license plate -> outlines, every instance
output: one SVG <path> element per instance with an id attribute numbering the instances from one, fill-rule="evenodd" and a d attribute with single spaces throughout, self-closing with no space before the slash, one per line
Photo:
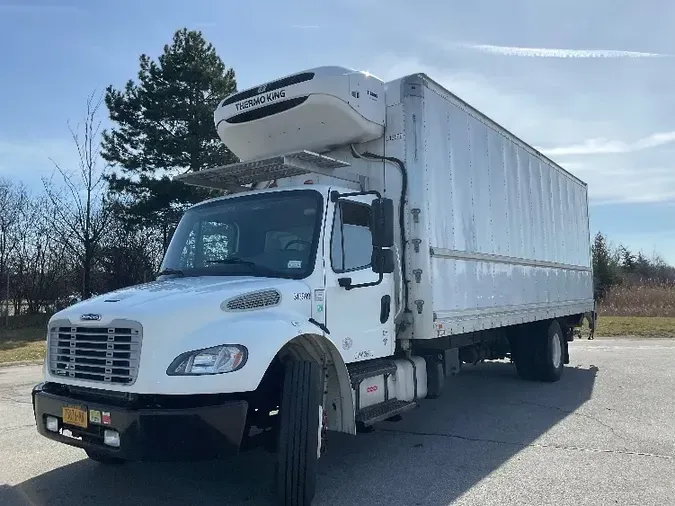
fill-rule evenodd
<path id="1" fill-rule="evenodd" d="M 63 423 L 83 428 L 87 428 L 88 423 L 87 414 L 87 410 L 77 407 L 62 407 L 62 413 Z"/>

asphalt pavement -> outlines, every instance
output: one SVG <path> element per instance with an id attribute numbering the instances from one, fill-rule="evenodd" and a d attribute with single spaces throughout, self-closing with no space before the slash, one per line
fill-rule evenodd
<path id="1" fill-rule="evenodd" d="M 401 422 L 380 424 L 373 433 L 354 436 L 329 434 L 328 453 L 320 462 L 316 505 L 460 505 L 464 506 L 517 505 L 617 505 L 664 506 L 675 502 L 675 340 L 647 339 L 600 339 L 571 343 L 572 360 L 559 383 L 545 384 L 520 381 L 511 365 L 501 362 L 464 368 L 459 376 L 449 379 L 442 399 L 421 401 L 421 408 L 407 414 Z M 54 443 L 36 434 L 30 401 L 30 388 L 40 380 L 40 366 L 0 367 L 0 505 L 35 506 L 123 505 L 127 506 L 256 505 L 273 504 L 273 457 L 258 449 L 231 461 L 188 463 L 135 463 L 110 469 L 88 460 L 81 450 Z"/>

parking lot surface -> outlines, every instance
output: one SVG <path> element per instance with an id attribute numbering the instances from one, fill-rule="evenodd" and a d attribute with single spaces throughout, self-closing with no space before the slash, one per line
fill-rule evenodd
<path id="1" fill-rule="evenodd" d="M 655 339 L 598 339 L 571 343 L 571 361 L 559 383 L 547 384 L 520 381 L 509 363 L 496 363 L 465 367 L 459 376 L 448 380 L 443 398 L 421 401 L 421 407 L 405 416 L 401 422 L 380 424 L 373 433 L 354 436 L 329 434 L 328 453 L 320 462 L 316 505 L 539 505 L 675 505 L 675 340 Z M 0 367 L 0 504 L 24 506 L 135 505 L 263 505 L 273 503 L 273 457 L 259 449 L 231 461 L 187 463 L 135 463 L 109 469 L 86 459 L 83 451 L 48 441 L 36 433 L 30 401 L 30 388 L 40 380 L 40 366 Z"/>

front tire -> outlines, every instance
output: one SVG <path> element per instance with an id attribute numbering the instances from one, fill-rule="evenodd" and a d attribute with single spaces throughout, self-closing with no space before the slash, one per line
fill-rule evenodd
<path id="1" fill-rule="evenodd" d="M 316 486 L 318 455 L 320 440 L 319 428 L 321 413 L 320 368 L 317 363 L 306 361 L 292 361 L 286 366 L 280 415 L 277 455 L 277 492 L 280 505 L 288 506 L 309 506 L 314 498 Z"/>
<path id="2" fill-rule="evenodd" d="M 442 394 L 445 382 L 445 379 L 443 363 L 438 360 L 435 356 L 425 357 L 427 373 L 427 394 L 426 398 L 431 399 L 438 399 Z"/>

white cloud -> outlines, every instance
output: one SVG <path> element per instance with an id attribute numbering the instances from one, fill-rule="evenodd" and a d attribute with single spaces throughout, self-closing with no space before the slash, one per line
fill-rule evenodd
<path id="1" fill-rule="evenodd" d="M 609 117 L 600 119 L 576 116 L 577 111 L 571 111 L 569 104 L 558 101 L 549 101 L 522 91 L 515 91 L 518 87 L 512 86 L 508 90 L 498 79 L 491 79 L 477 71 L 456 70 L 451 67 L 427 64 L 416 58 L 402 58 L 392 54 L 379 55 L 367 70 L 386 81 L 415 73 L 424 73 L 513 133 L 533 145 L 543 144 L 553 139 L 571 143 L 580 138 L 591 138 L 601 131 L 614 126 Z"/>
<path id="2" fill-rule="evenodd" d="M 577 163 L 574 170 L 576 175 L 588 184 L 589 198 L 593 204 L 599 205 L 606 204 L 652 203 L 675 201 L 675 169 L 662 167 L 650 168 L 633 168 L 611 167 L 596 164 L 588 165 Z M 561 165 L 567 168 L 571 165 L 562 161 Z"/>
<path id="3" fill-rule="evenodd" d="M 580 144 L 550 148 L 537 148 L 545 154 L 549 156 L 586 155 L 601 154 L 610 154 L 627 153 L 656 147 L 675 142 L 675 131 L 655 133 L 631 143 L 615 140 L 610 140 L 603 138 L 599 138 L 589 139 Z"/>
<path id="4" fill-rule="evenodd" d="M 583 163 L 577 162 L 562 162 L 564 163 L 556 162 L 558 163 L 564 167 L 567 171 L 575 171 L 579 169 L 583 169 L 585 167 Z"/>
<path id="5" fill-rule="evenodd" d="M 504 46 L 484 44 L 474 44 L 458 43 L 449 45 L 461 49 L 473 50 L 485 53 L 509 56 L 549 58 L 647 58 L 666 57 L 671 55 L 657 53 L 616 50 L 598 49 L 572 49 L 550 48 L 540 48 L 509 46 Z"/>
<path id="6" fill-rule="evenodd" d="M 663 158 L 651 163 L 645 168 L 641 167 L 639 159 L 631 160 L 631 165 L 616 166 L 616 159 L 606 159 L 591 155 L 598 153 L 625 153 L 660 146 L 675 141 L 675 132 L 658 132 L 631 143 L 594 138 L 592 134 L 617 128 L 610 118 L 602 122 L 589 120 L 587 107 L 570 107 L 568 101 L 548 101 L 539 96 L 505 91 L 498 81 L 492 80 L 476 72 L 456 71 L 438 66 L 427 65 L 416 59 L 383 55 L 368 70 L 386 81 L 414 73 L 423 72 L 527 142 L 536 146 L 543 143 L 544 139 L 592 139 L 583 143 L 541 150 L 589 185 L 589 198 L 593 204 L 665 202 L 675 201 L 675 167 L 669 168 L 669 158 Z M 565 155 L 578 155 L 572 160 L 564 160 Z"/>

